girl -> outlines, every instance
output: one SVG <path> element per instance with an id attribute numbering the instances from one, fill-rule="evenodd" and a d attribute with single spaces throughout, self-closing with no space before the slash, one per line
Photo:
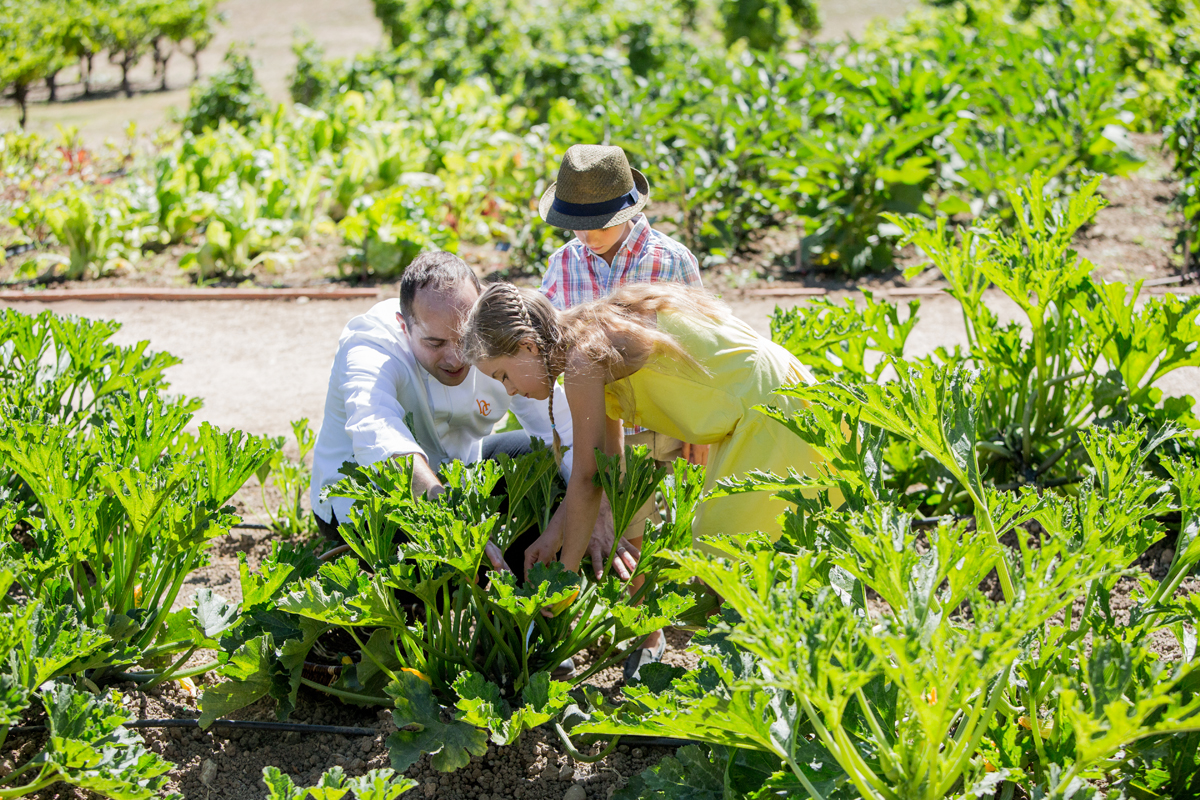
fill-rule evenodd
<path id="1" fill-rule="evenodd" d="M 510 394 L 546 400 L 557 377 L 564 374 L 565 392 L 572 415 L 575 453 L 591 454 L 597 446 L 610 455 L 622 452 L 621 419 L 690 443 L 711 445 L 705 485 L 706 494 L 722 478 L 740 478 L 753 468 L 785 475 L 789 468 L 811 476 L 820 457 L 787 428 L 754 408 L 762 403 L 793 411 L 803 406 L 801 400 L 772 394 L 781 387 L 815 382 L 810 373 L 788 351 L 755 333 L 710 294 L 671 283 L 627 284 L 607 297 L 558 312 L 540 292 L 494 283 L 480 297 L 467 320 L 463 346 L 468 361 L 504 384 Z M 595 483 L 596 459 L 576 456 L 566 495 L 565 523 L 547 530 L 526 552 L 526 566 L 558 557 L 569 570 L 578 570 L 597 518 L 602 491 Z M 788 505 L 763 491 L 703 501 L 693 521 L 693 536 L 761 530 L 777 538 L 782 530 L 777 518 Z M 549 415 L 554 428 L 553 401 Z"/>

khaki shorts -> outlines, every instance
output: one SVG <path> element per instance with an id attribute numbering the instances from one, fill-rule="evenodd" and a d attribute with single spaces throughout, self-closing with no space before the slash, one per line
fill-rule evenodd
<path id="1" fill-rule="evenodd" d="M 668 466 L 677 458 L 682 456 L 682 441 L 654 431 L 643 431 L 635 434 L 627 434 L 624 438 L 625 445 L 642 445 L 647 447 L 651 456 L 661 466 Z M 662 518 L 653 496 L 641 507 L 624 534 L 625 539 L 636 542 L 642 538 L 647 520 L 656 525 L 661 524 Z"/>
<path id="2" fill-rule="evenodd" d="M 682 456 L 683 441 L 652 431 L 643 431 L 635 434 L 628 434 L 624 437 L 624 441 L 627 446 L 636 445 L 643 445 L 647 447 L 651 456 L 662 465 L 669 465 L 677 458 Z"/>

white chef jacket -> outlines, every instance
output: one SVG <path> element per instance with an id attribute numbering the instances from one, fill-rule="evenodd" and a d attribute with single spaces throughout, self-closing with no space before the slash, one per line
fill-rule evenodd
<path id="1" fill-rule="evenodd" d="M 339 472 L 346 460 L 366 466 L 396 455 L 422 454 L 433 469 L 455 459 L 469 464 L 481 459 L 482 440 L 510 408 L 527 433 L 548 443 L 552 441 L 548 402 L 509 396 L 503 384 L 471 367 L 465 381 L 454 388 L 440 383 L 415 360 L 396 315 L 401 310 L 398 298 L 377 303 L 370 311 L 352 319 L 342 332 L 330 376 L 323 420 L 314 450 L 310 500 L 315 513 L 328 522 L 331 508 L 340 521 L 347 521 L 352 503 L 348 498 L 321 498 L 322 489 L 344 478 Z M 555 416 L 563 446 L 570 446 L 572 428 L 569 409 L 562 386 L 555 385 Z M 570 478 L 571 451 L 564 454 L 563 478 Z M 413 431 L 404 422 L 407 413 L 413 413 Z"/>

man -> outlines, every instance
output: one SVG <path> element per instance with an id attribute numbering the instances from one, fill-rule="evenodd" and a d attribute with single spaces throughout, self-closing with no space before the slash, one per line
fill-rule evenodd
<path id="1" fill-rule="evenodd" d="M 434 497 L 444 490 L 435 473 L 440 465 L 456 459 L 468 464 L 504 453 L 514 456 L 530 451 L 530 437 L 552 440 L 547 402 L 509 396 L 503 385 L 466 364 L 460 353 L 461 324 L 480 293 L 480 282 L 465 262 L 450 253 L 436 252 L 419 255 L 403 274 L 398 299 L 383 301 L 348 323 L 341 336 L 331 372 L 323 421 L 314 451 L 311 502 L 321 532 L 336 540 L 338 523 L 349 518 L 350 499 L 321 497 L 324 488 L 340 480 L 343 461 L 366 465 L 396 457 L 413 456 L 413 490 Z M 492 435 L 492 428 L 511 409 L 525 430 Z M 595 538 L 590 552 L 607 554 L 612 532 Z M 508 568 L 498 548 L 489 544 L 487 555 L 494 568 Z M 569 447 L 571 420 L 559 419 L 558 429 Z M 571 451 L 563 461 L 563 478 L 569 478 Z M 524 566 L 523 552 L 513 562 Z M 556 404 L 566 410 L 565 395 Z M 603 561 L 594 557 L 598 574 Z M 558 514 L 551 524 L 562 524 Z"/>

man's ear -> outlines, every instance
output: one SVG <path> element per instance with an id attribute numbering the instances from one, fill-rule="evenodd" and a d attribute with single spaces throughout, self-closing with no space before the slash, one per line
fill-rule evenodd
<path id="1" fill-rule="evenodd" d="M 396 318 L 402 330 L 406 335 L 410 335 L 405 321 L 401 312 L 396 312 Z"/>

